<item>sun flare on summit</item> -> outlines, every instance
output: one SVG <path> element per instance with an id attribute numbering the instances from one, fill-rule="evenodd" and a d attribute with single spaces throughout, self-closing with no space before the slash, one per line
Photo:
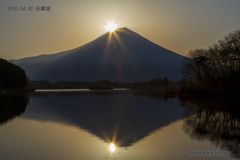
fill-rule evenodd
<path id="1" fill-rule="evenodd" d="M 108 23 L 105 27 L 106 29 L 106 31 L 112 32 L 116 30 L 117 29 L 117 25 L 113 22 Z"/>
<path id="2" fill-rule="evenodd" d="M 114 144 L 112 142 L 109 147 L 110 151 L 113 152 L 117 149 L 116 148 Z"/>

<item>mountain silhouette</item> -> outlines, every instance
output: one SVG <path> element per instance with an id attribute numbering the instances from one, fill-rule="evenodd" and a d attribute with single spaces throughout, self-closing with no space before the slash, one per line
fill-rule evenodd
<path id="1" fill-rule="evenodd" d="M 182 77 L 180 70 L 181 66 L 181 62 L 184 57 L 160 46 L 152 42 L 127 28 L 120 28 L 112 32 L 107 32 L 96 39 L 84 45 L 74 49 L 50 55 L 43 55 L 16 60 L 12 60 L 11 62 L 22 67 L 26 72 L 30 80 L 69 81 L 89 81 L 106 80 L 126 82 L 149 80 L 153 78 L 163 77 L 167 76 L 170 80 L 180 80 Z"/>

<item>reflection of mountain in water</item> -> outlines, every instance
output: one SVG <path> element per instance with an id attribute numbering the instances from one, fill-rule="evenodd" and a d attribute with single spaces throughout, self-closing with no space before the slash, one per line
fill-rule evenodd
<path id="1" fill-rule="evenodd" d="M 29 100 L 29 97 L 25 96 L 27 95 L 0 95 L 0 125 L 12 119 L 17 116 L 21 115 L 25 110 L 26 107 Z"/>
<path id="2" fill-rule="evenodd" d="M 239 100 L 233 99 L 228 99 L 206 100 L 195 99 L 189 100 L 185 100 L 185 105 L 188 104 L 189 106 L 194 105 L 199 107 L 197 113 L 185 119 L 183 128 L 192 138 L 200 140 L 208 139 L 212 142 L 218 147 L 222 149 L 226 149 L 232 152 L 232 155 L 235 157 L 240 158 L 240 115 Z"/>
<path id="3" fill-rule="evenodd" d="M 166 125 L 183 117 L 184 110 L 180 105 L 178 99 L 173 99 L 166 102 L 158 99 L 154 100 L 149 97 L 137 96 L 131 93 L 105 92 L 95 92 L 85 93 L 62 93 L 54 94 L 36 93 L 31 96 L 31 102 L 23 116 L 25 118 L 30 118 L 37 119 L 42 121 L 51 120 L 75 125 L 81 128 L 85 129 L 107 141 L 112 141 L 116 136 L 116 143 L 120 146 L 128 146 L 137 141 L 145 137 L 158 128 Z"/>

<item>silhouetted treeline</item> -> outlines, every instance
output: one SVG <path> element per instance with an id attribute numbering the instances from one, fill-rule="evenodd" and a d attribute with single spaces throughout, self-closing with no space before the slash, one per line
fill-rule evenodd
<path id="1" fill-rule="evenodd" d="M 151 81 L 135 82 L 130 84 L 130 88 L 133 89 L 148 89 L 152 90 L 165 89 L 172 87 L 176 87 L 178 84 L 177 82 L 173 82 L 173 81 L 167 79 L 169 78 L 165 77 L 163 78 L 157 78 L 159 79 L 155 78 L 150 80 Z"/>
<path id="2" fill-rule="evenodd" d="M 102 80 L 104 81 L 99 81 L 93 82 L 90 84 L 89 85 L 89 89 L 92 90 L 113 90 L 114 86 L 112 81 Z"/>
<path id="3" fill-rule="evenodd" d="M 87 89 L 89 85 L 89 83 L 87 82 L 75 81 L 77 82 L 61 81 L 56 82 L 42 81 L 31 81 L 30 83 L 30 87 L 36 89 Z"/>
<path id="4" fill-rule="evenodd" d="M 182 92 L 215 93 L 225 93 L 238 94 L 240 90 L 240 34 L 240 30 L 234 32 L 229 34 L 207 49 L 197 49 L 189 52 L 188 57 L 184 59 L 183 64 L 183 71 L 185 79 L 181 81 L 181 90 Z"/>
<path id="5" fill-rule="evenodd" d="M 125 86 L 126 86 L 126 84 L 118 83 L 114 83 L 110 81 L 102 80 L 103 81 L 98 81 L 90 83 L 89 82 L 75 81 L 76 82 L 64 81 L 53 82 L 45 81 L 31 81 L 30 84 L 31 88 L 38 89 L 91 89 L 95 90 L 104 89 L 102 90 L 109 89 L 113 89 L 113 87 L 116 88 L 118 87 L 121 88 Z"/>
<path id="6" fill-rule="evenodd" d="M 28 79 L 26 75 L 24 70 L 18 66 L 15 66 L 17 65 L 11 63 L 6 60 L 0 58 L 0 88 L 5 88 L 3 89 L 10 88 L 15 88 L 26 87 L 26 86 L 28 83 Z"/>
<path id="7" fill-rule="evenodd" d="M 101 90 L 111 90 L 114 88 L 127 88 L 141 90 L 167 90 L 171 88 L 171 89 L 177 86 L 177 82 L 171 82 L 173 81 L 167 79 L 167 77 L 163 77 L 165 78 L 160 78 L 158 79 L 156 78 L 149 81 L 134 82 L 130 83 L 131 82 L 114 82 L 106 80 L 97 81 L 89 83 L 89 82 L 81 82 L 75 81 L 77 82 L 61 81 L 57 82 L 41 81 L 31 81 L 30 83 L 30 87 L 36 89 L 82 89 Z"/>

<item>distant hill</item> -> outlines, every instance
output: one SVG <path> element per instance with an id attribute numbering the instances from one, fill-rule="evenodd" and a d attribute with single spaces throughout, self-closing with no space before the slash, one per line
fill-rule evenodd
<path id="1" fill-rule="evenodd" d="M 20 67 L 16 65 L 11 63 L 6 60 L 0 58 L 0 89 L 3 88 L 5 89 L 10 88 L 15 88 L 26 87 L 28 81 L 24 70 Z"/>
<path id="2" fill-rule="evenodd" d="M 43 55 L 15 60 L 11 60 L 11 62 L 24 68 L 30 80 L 67 81 L 91 81 L 106 80 L 122 82 L 128 82 L 149 80 L 152 78 L 163 77 L 167 76 L 170 80 L 179 80 L 183 77 L 180 71 L 182 61 L 184 57 L 160 46 L 152 42 L 127 28 L 120 28 L 113 32 L 107 32 L 98 38 L 84 45 L 74 49 L 50 55 Z"/>

